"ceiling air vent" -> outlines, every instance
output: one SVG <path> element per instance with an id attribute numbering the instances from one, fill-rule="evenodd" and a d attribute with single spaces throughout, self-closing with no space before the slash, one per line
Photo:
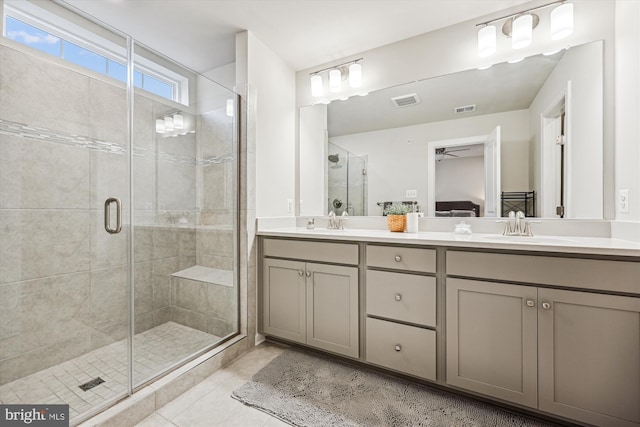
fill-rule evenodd
<path id="1" fill-rule="evenodd" d="M 413 94 L 404 95 L 392 98 L 391 99 L 391 100 L 396 107 L 405 107 L 417 104 L 421 102 L 419 97 L 417 94 L 413 93 Z"/>
<path id="2" fill-rule="evenodd" d="M 454 109 L 455 114 L 466 113 L 475 111 L 476 107 L 475 103 L 474 105 L 470 105 L 457 107 Z"/>

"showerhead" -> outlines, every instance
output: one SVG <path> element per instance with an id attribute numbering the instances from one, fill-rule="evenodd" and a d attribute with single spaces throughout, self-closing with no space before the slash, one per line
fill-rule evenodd
<path id="1" fill-rule="evenodd" d="M 329 162 L 336 164 L 339 163 L 339 154 L 330 154 L 328 157 Z"/>

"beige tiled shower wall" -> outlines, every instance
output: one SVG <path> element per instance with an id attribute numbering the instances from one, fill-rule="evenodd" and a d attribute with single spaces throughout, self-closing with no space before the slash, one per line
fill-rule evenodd
<path id="1" fill-rule="evenodd" d="M 103 229 L 103 205 L 106 198 L 117 197 L 128 201 L 126 94 L 123 85 L 110 83 L 64 67 L 57 63 L 0 45 L 0 277 L 0 384 L 46 368 L 126 337 L 128 320 L 127 223 L 120 234 L 109 235 Z M 227 269 L 233 267 L 232 196 L 225 194 L 224 204 L 215 204 L 234 173 L 231 161 L 196 165 L 195 158 L 209 146 L 216 147 L 216 136 L 199 142 L 197 134 L 165 139 L 157 138 L 154 129 L 155 119 L 176 110 L 175 106 L 137 95 L 134 99 L 134 216 L 136 222 L 134 260 L 136 333 L 174 319 L 171 309 L 171 274 L 201 262 L 206 266 Z M 164 211 L 175 216 L 186 213 L 191 222 L 197 221 L 199 209 L 211 216 L 210 223 L 220 227 L 201 231 L 192 226 L 183 228 L 172 226 Z M 215 128 L 215 120 L 204 118 L 197 128 Z M 129 207 L 124 204 L 122 218 L 129 218 Z M 208 183 L 214 179 L 224 179 L 225 183 Z"/>

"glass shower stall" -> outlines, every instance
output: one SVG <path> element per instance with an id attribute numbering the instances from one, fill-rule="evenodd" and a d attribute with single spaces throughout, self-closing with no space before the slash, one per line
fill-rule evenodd
<path id="1" fill-rule="evenodd" d="M 55 3 L 5 0 L 5 15 L 18 22 L 3 20 L 3 36 L 0 45 L 0 296 L 0 404 L 69 404 L 72 424 L 76 424 L 231 337 L 239 332 L 238 251 L 238 123 L 240 99 L 234 92 L 135 42 L 129 37 Z M 55 32 L 61 25 L 67 33 Z"/>

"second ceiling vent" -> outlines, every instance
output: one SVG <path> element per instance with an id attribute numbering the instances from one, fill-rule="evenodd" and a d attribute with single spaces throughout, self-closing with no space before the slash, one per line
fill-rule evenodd
<path id="1" fill-rule="evenodd" d="M 404 95 L 392 98 L 391 99 L 392 103 L 397 107 L 405 107 L 415 105 L 421 103 L 419 96 L 415 93 L 412 94 Z"/>

